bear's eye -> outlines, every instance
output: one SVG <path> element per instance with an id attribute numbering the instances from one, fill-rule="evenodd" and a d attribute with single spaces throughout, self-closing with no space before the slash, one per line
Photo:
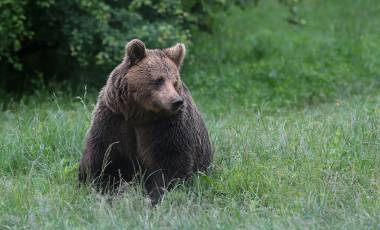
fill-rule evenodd
<path id="1" fill-rule="evenodd" d="M 159 77 L 161 78 L 158 78 L 154 80 L 154 84 L 159 86 L 160 85 L 164 82 L 164 78 L 163 77 Z"/>

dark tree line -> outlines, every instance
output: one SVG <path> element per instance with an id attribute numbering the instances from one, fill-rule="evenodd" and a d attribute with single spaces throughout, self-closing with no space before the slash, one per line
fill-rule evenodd
<path id="1" fill-rule="evenodd" d="M 95 80 L 101 76 L 121 59 L 126 41 L 137 37 L 145 41 L 149 47 L 165 47 L 178 41 L 191 42 L 191 30 L 202 30 L 211 31 L 216 12 L 226 9 L 232 5 L 238 5 L 243 6 L 252 2 L 257 4 L 259 0 L 236 0 L 230 1 L 216 0 L 79 0 L 1 0 L 0 5 L 0 65 L 1 77 L 0 84 L 10 89 L 23 89 L 36 80 L 45 82 L 51 80 L 78 79 L 86 77 Z M 297 0 L 279 0 L 290 5 Z"/>

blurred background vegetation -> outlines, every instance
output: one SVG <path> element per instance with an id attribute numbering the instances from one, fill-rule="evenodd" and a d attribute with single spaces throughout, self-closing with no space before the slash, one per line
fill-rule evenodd
<path id="1" fill-rule="evenodd" d="M 245 108 L 256 108 L 269 104 L 269 108 L 278 108 L 309 105 L 364 92 L 373 92 L 379 88 L 380 62 L 380 21 L 376 15 L 380 15 L 379 4 L 372 0 L 348 1 L 335 0 L 326 2 L 318 0 L 274 0 L 270 1 L 248 0 L 106 0 L 99 1 L 89 0 L 60 1 L 56 0 L 2 0 L 0 4 L 0 73 L 0 95 L 16 97 L 50 89 L 55 92 L 64 85 L 64 91 L 83 92 L 84 86 L 96 93 L 103 84 L 108 74 L 121 60 L 126 42 L 133 38 L 141 38 L 149 48 L 163 48 L 180 41 L 187 44 L 189 52 L 183 72 L 183 78 L 190 86 L 195 95 L 200 95 L 199 100 L 208 101 L 212 99 L 217 109 L 227 102 Z"/>
<path id="2" fill-rule="evenodd" d="M 217 15 L 233 6 L 245 7 L 251 3 L 258 4 L 258 0 L 210 0 L 206 1 L 188 0 L 162 0 L 158 1 L 146 0 L 73 0 L 69 1 L 49 0 L 5 0 L 0 2 L 0 37 L 0 70 L 2 74 L 1 83 L 8 91 L 20 92 L 52 82 L 84 82 L 97 85 L 104 82 L 104 76 L 121 60 L 126 42 L 133 38 L 139 38 L 147 43 L 147 47 L 166 47 L 180 41 L 190 45 L 194 39 L 192 35 L 198 32 L 212 33 L 222 22 Z M 288 6 L 291 13 L 295 13 L 293 5 L 299 1 L 295 0 L 279 0 L 282 4 Z"/>
<path id="3" fill-rule="evenodd" d="M 162 0 L 158 1 L 144 0 L 74 0 L 70 1 L 48 0 L 6 0 L 0 2 L 0 34 L 1 38 L 0 47 L 1 72 L 3 73 L 2 82 L 9 90 L 24 90 L 35 80 L 45 83 L 52 81 L 74 81 L 79 78 L 83 81 L 103 82 L 104 74 L 112 69 L 121 59 L 126 42 L 133 38 L 139 38 L 147 43 L 147 47 L 164 47 L 174 44 L 179 41 L 190 44 L 192 31 L 201 30 L 211 32 L 215 22 L 215 12 L 224 10 L 233 5 L 245 5 L 249 1 L 241 0 L 226 1 L 222 0 L 199 1 L 193 0 Z"/>

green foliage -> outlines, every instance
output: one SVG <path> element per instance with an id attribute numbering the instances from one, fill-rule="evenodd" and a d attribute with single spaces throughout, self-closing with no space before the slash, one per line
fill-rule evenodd
<path id="1" fill-rule="evenodd" d="M 213 12 L 220 8 L 226 8 L 236 1 L 200 1 L 162 0 L 158 1 L 144 0 L 97 1 L 93 0 L 75 0 L 71 1 L 53 0 L 6 0 L 0 2 L 0 35 L 1 39 L 0 44 L 0 69 L 9 73 L 2 80 L 18 76 L 22 81 L 39 75 L 45 78 L 62 78 L 69 79 L 79 75 L 97 77 L 101 74 L 106 75 L 102 70 L 108 70 L 121 60 L 126 41 L 137 37 L 145 41 L 149 47 L 159 47 L 168 46 L 180 41 L 187 43 L 190 41 L 190 29 L 199 27 L 210 28 L 212 24 Z"/>
<path id="2" fill-rule="evenodd" d="M 19 60 L 15 54 L 21 48 L 21 44 L 22 40 L 29 38 L 33 35 L 31 31 L 27 30 L 25 23 L 26 19 L 24 8 L 27 2 L 21 1 L 6 0 L 0 2 L 0 22 L 1 20 L 0 29 L 0 35 L 2 38 L 0 42 L 0 61 L 5 61 L 12 65 L 16 69 L 21 69 L 21 64 Z"/>

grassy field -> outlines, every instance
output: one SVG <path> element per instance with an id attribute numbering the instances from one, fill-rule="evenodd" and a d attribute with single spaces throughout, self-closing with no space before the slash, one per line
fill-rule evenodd
<path id="1" fill-rule="evenodd" d="M 89 188 L 77 188 L 77 172 L 85 135 L 90 123 L 91 111 L 96 98 L 92 90 L 78 94 L 67 90 L 39 90 L 32 96 L 26 96 L 19 101 L 3 100 L 0 105 L 3 109 L 0 113 L 0 229 L 63 229 L 112 229 L 167 229 L 234 229 L 238 228 L 279 229 L 380 229 L 380 21 L 379 17 L 380 7 L 375 1 L 345 1 L 344 9 L 338 0 L 324 4 L 319 1 L 309 1 L 300 7 L 299 13 L 307 22 L 303 27 L 288 25 L 285 20 L 288 11 L 273 1 L 263 1 L 259 8 L 233 9 L 224 16 L 225 22 L 217 27 L 215 34 L 199 34 L 189 50 L 194 56 L 189 58 L 182 78 L 188 82 L 195 98 L 204 114 L 215 150 L 214 164 L 209 173 L 195 175 L 192 180 L 179 185 L 165 196 L 163 203 L 151 209 L 138 183 L 127 187 L 127 192 L 111 198 L 97 194 Z"/>

